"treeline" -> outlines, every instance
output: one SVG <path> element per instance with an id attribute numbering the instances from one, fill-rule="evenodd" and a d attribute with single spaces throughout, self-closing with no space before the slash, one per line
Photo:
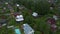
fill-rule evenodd
<path id="1" fill-rule="evenodd" d="M 47 0 L 14 0 L 14 3 L 22 4 L 23 5 L 27 8 L 33 11 L 34 12 L 36 12 L 40 14 L 41 15 L 43 15 L 48 14 L 50 5 Z"/>
<path id="2" fill-rule="evenodd" d="M 53 10 L 50 10 L 51 4 L 47 1 L 49 0 L 14 0 L 13 2 L 14 4 L 17 3 L 21 5 L 23 5 L 27 8 L 33 11 L 34 12 L 36 12 L 40 15 L 45 15 L 50 13 L 54 14 L 52 13 L 58 12 L 59 14 L 57 7 L 59 3 L 59 0 L 57 1 L 55 1 L 54 5 L 55 3 L 54 8 Z"/>

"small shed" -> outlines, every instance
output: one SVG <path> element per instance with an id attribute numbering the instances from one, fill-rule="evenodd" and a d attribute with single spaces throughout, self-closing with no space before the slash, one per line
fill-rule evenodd
<path id="1" fill-rule="evenodd" d="M 15 34 L 21 34 L 20 29 L 15 29 Z"/>
<path id="2" fill-rule="evenodd" d="M 37 17 L 38 15 L 38 13 L 34 12 L 33 11 L 32 16 Z"/>
<path id="3" fill-rule="evenodd" d="M 18 7 L 21 5 L 17 4 L 15 5 Z"/>
<path id="4" fill-rule="evenodd" d="M 27 24 L 23 24 L 24 33 L 27 34 L 34 34 L 34 30 Z"/>
<path id="5" fill-rule="evenodd" d="M 55 6 L 54 4 L 51 4 L 50 7 L 51 10 L 53 10 Z"/>

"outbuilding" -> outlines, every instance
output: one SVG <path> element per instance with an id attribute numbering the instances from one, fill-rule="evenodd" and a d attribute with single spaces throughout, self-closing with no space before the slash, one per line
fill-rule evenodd
<path id="1" fill-rule="evenodd" d="M 38 15 L 38 13 L 34 12 L 33 11 L 32 16 L 37 17 Z"/>
<path id="2" fill-rule="evenodd" d="M 20 29 L 16 28 L 18 29 L 15 29 L 15 34 L 21 34 Z"/>

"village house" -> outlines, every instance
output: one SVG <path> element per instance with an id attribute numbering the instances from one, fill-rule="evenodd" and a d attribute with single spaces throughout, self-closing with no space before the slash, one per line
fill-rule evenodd
<path id="1" fill-rule="evenodd" d="M 23 15 L 17 15 L 16 18 L 16 22 L 18 23 L 24 20 Z"/>
<path id="2" fill-rule="evenodd" d="M 34 30 L 27 24 L 23 24 L 24 33 L 27 34 L 34 34 Z"/>
<path id="3" fill-rule="evenodd" d="M 52 25 L 52 24 L 56 24 L 56 23 L 55 19 L 51 18 L 48 18 L 47 21 L 48 23 Z"/>

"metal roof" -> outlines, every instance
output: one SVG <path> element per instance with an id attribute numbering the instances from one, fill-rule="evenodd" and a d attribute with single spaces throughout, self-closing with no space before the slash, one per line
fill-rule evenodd
<path id="1" fill-rule="evenodd" d="M 35 33 L 34 32 L 34 30 L 27 24 L 23 24 L 24 33 L 27 34 Z"/>
<path id="2" fill-rule="evenodd" d="M 7 22 L 7 20 L 5 19 L 0 19 L 0 24 L 3 24 Z"/>
<path id="3" fill-rule="evenodd" d="M 17 34 L 21 34 L 20 29 L 15 29 L 15 33 Z"/>

